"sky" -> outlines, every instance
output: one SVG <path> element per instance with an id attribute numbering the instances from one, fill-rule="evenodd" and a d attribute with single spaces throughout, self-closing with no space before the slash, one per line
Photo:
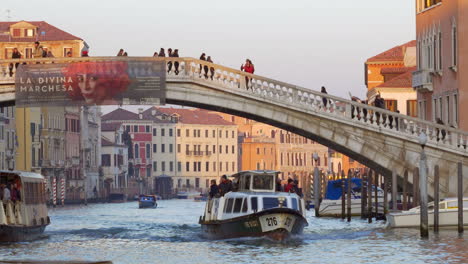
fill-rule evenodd
<path id="1" fill-rule="evenodd" d="M 348 93 L 365 98 L 366 88 L 364 82 L 364 62 L 369 58 L 393 47 L 415 39 L 415 2 L 410 0 L 383 1 L 379 0 L 292 0 L 288 1 L 270 0 L 179 0 L 175 1 L 145 0 L 91 0 L 72 1 L 66 0 L 16 0 L 3 2 L 0 6 L 0 21 L 45 21 L 85 40 L 90 47 L 90 56 L 115 56 L 120 48 L 124 48 L 130 56 L 150 56 L 161 48 L 177 48 L 181 57 L 199 57 L 202 52 L 212 57 L 215 63 L 238 69 L 247 57 L 255 64 L 255 74 L 311 89 L 318 90 L 325 85 L 329 94 L 348 98 Z"/>

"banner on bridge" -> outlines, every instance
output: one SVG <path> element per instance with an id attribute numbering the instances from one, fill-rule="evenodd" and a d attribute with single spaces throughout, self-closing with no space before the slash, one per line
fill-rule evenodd
<path id="1" fill-rule="evenodd" d="M 15 84 L 16 106 L 21 107 L 46 106 L 70 106 L 93 105 L 165 105 L 166 91 L 166 78 L 165 61 L 140 61 L 136 60 L 122 61 L 95 61 L 64 63 L 21 65 L 16 74 Z"/>

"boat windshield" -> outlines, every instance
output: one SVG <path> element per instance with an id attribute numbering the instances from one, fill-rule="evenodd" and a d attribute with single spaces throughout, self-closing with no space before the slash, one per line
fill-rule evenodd
<path id="1" fill-rule="evenodd" d="M 258 190 L 272 190 L 273 188 L 274 179 L 274 175 L 264 174 L 260 174 L 258 175 L 253 175 L 253 189 Z"/>
<path id="2" fill-rule="evenodd" d="M 270 197 L 264 197 L 263 200 L 263 209 L 268 209 L 275 208 L 279 207 L 279 202 L 278 198 Z M 284 207 L 288 207 L 287 202 L 287 200 L 284 200 L 283 205 Z"/>

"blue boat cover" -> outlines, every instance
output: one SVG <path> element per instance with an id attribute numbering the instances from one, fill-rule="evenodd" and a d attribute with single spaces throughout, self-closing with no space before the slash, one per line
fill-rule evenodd
<path id="1" fill-rule="evenodd" d="M 325 199 L 333 200 L 337 200 L 341 198 L 342 192 L 341 186 L 342 180 L 335 180 L 333 181 L 328 181 Z M 355 178 L 351 178 L 351 183 L 352 193 L 360 192 L 361 191 L 362 183 L 362 179 Z M 347 190 L 348 186 L 348 182 L 349 181 L 345 180 L 345 191 Z"/>

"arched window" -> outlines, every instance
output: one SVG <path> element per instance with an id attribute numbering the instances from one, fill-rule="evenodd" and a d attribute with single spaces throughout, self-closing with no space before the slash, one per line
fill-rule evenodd
<path id="1" fill-rule="evenodd" d="M 134 149 L 135 155 L 134 153 L 135 158 L 139 158 L 140 157 L 139 152 L 139 145 L 137 144 L 136 143 Z"/>

